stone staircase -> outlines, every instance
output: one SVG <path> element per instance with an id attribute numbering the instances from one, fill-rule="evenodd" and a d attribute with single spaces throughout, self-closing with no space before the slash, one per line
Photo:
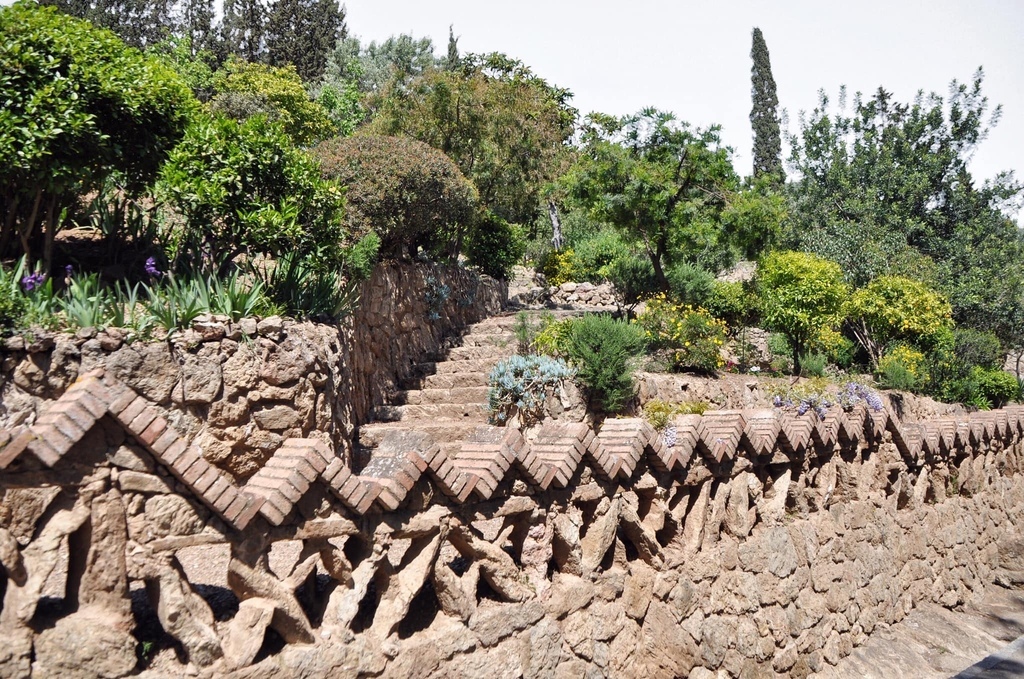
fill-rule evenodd
<path id="1" fill-rule="evenodd" d="M 456 454 L 463 442 L 474 434 L 478 428 L 488 424 L 487 410 L 488 378 L 492 369 L 499 361 L 516 353 L 519 345 L 513 329 L 517 313 L 509 313 L 488 318 L 470 327 L 458 346 L 451 348 L 441 360 L 419 364 L 412 378 L 402 385 L 406 387 L 391 403 L 374 409 L 371 422 L 359 428 L 356 444 L 356 467 L 360 468 L 373 457 L 373 451 L 387 433 L 398 430 L 414 430 L 428 434 L 446 453 Z M 577 310 L 560 310 L 551 312 L 559 320 L 584 313 Z M 526 311 L 532 326 L 538 326 L 543 311 Z"/>

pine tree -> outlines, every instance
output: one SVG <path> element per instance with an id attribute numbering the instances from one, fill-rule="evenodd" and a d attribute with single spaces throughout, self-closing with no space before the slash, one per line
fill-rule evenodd
<path id="1" fill-rule="evenodd" d="M 760 29 L 754 27 L 751 55 L 752 61 L 752 106 L 750 117 L 754 136 L 753 159 L 753 173 L 755 178 L 771 174 L 780 185 L 784 180 L 784 172 L 781 159 L 781 138 L 776 85 L 772 73 L 768 49 Z"/>
<path id="2" fill-rule="evenodd" d="M 267 41 L 268 59 L 271 64 L 279 66 L 293 64 L 301 77 L 308 82 L 316 81 L 323 75 L 329 54 L 346 34 L 344 8 L 339 7 L 336 0 L 278 0 L 271 9 L 267 29 Z"/>

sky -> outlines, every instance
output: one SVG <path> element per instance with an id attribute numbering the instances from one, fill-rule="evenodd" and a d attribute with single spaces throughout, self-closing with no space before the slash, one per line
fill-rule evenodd
<path id="1" fill-rule="evenodd" d="M 919 90 L 946 95 L 953 79 L 969 83 L 979 65 L 985 68 L 983 91 L 992 106 L 1002 104 L 1002 118 L 972 159 L 971 170 L 977 181 L 989 178 L 1004 170 L 1013 170 L 1024 180 L 1024 0 L 860 0 L 856 3 L 815 0 L 725 0 L 709 2 L 634 0 L 625 3 L 599 0 L 489 2 L 477 0 L 345 0 L 349 32 L 367 42 L 400 33 L 431 37 L 439 54 L 446 50 L 449 25 L 453 25 L 461 53 L 499 51 L 522 60 L 543 78 L 574 93 L 573 104 L 584 114 L 593 111 L 622 115 L 650 106 L 674 112 L 678 118 L 699 126 L 721 124 L 724 143 L 734 148 L 734 165 L 743 176 L 751 172 L 752 134 L 748 118 L 750 109 L 751 30 L 760 27 L 768 45 L 780 106 L 788 113 L 790 131 L 797 131 L 800 111 L 812 111 L 822 88 L 835 104 L 840 86 L 869 97 L 881 86 L 894 93 L 898 101 L 910 102 Z"/>

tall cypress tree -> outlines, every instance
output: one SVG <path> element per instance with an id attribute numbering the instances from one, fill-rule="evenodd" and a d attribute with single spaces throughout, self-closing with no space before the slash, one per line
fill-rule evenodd
<path id="1" fill-rule="evenodd" d="M 239 56 L 250 62 L 258 62 L 262 60 L 265 50 L 264 41 L 267 10 L 261 0 L 225 0 L 223 6 L 223 15 L 221 23 L 221 42 L 218 55 L 222 60 L 232 55 Z"/>
<path id="2" fill-rule="evenodd" d="M 765 175 L 773 175 L 780 184 L 785 180 L 781 157 L 781 138 L 776 85 L 772 73 L 768 49 L 760 29 L 754 27 L 751 55 L 752 61 L 752 106 L 750 117 L 754 135 L 753 158 L 753 171 L 755 178 Z"/>
<path id="3" fill-rule="evenodd" d="M 449 36 L 446 60 L 445 61 L 445 68 L 449 70 L 455 70 L 459 63 L 460 59 L 458 47 L 458 39 L 453 32 L 453 25 L 450 25 L 449 30 Z"/>
<path id="4" fill-rule="evenodd" d="M 293 64 L 301 77 L 308 82 L 318 80 L 323 74 L 330 51 L 334 49 L 339 40 L 346 37 L 345 10 L 337 4 L 337 0 L 278 0 L 271 9 L 267 29 L 267 40 L 268 60 L 273 65 L 279 66 Z"/>
<path id="5" fill-rule="evenodd" d="M 179 31 L 181 36 L 189 40 L 193 56 L 203 50 L 214 50 L 217 42 L 213 27 L 215 14 L 213 0 L 181 0 L 178 6 Z"/>

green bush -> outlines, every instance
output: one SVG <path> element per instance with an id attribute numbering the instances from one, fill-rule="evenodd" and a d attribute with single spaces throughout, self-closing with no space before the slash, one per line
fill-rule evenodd
<path id="1" fill-rule="evenodd" d="M 325 266 L 315 254 L 303 256 L 296 253 L 286 253 L 262 277 L 268 298 L 288 312 L 301 316 L 329 318 L 335 320 L 345 317 L 352 313 L 359 300 L 359 287 L 356 278 L 347 279 L 337 271 Z"/>
<path id="2" fill-rule="evenodd" d="M 679 303 L 694 306 L 706 306 L 712 295 L 715 281 L 714 276 L 707 271 L 691 264 L 684 263 L 673 266 L 665 273 L 668 280 L 670 296 Z"/>
<path id="3" fill-rule="evenodd" d="M 643 328 L 650 343 L 655 348 L 667 350 L 670 356 L 672 369 L 677 370 L 691 369 L 712 372 L 724 364 L 720 351 L 727 337 L 727 327 L 723 321 L 716 319 L 704 309 L 672 303 L 662 293 L 647 301 L 645 310 L 637 319 L 638 324 Z"/>
<path id="4" fill-rule="evenodd" d="M 575 277 L 576 265 L 575 252 L 570 248 L 565 248 L 561 250 L 549 250 L 538 264 L 538 269 L 545 277 L 549 285 L 558 286 L 566 282 L 573 282 Z"/>
<path id="5" fill-rule="evenodd" d="M 616 291 L 628 305 L 633 305 L 644 299 L 656 293 L 659 289 L 653 266 L 649 258 L 636 255 L 626 255 L 613 260 L 607 267 L 607 278 L 614 286 Z"/>
<path id="6" fill-rule="evenodd" d="M 707 309 L 717 318 L 724 320 L 729 327 L 734 329 L 751 323 L 755 305 L 755 301 L 752 295 L 741 282 L 728 282 L 715 280 L 712 284 L 711 291 L 705 303 Z"/>
<path id="7" fill-rule="evenodd" d="M 906 345 L 900 344 L 891 348 L 878 362 L 876 369 L 879 379 L 883 387 L 891 389 L 909 391 L 918 391 L 926 384 L 929 378 L 924 354 L 916 349 Z"/>
<path id="8" fill-rule="evenodd" d="M 633 360 L 643 352 L 646 343 L 642 329 L 625 321 L 615 320 L 609 315 L 586 315 L 571 321 L 565 339 L 565 353 L 570 362 L 576 369 L 578 379 L 589 393 L 592 405 L 608 413 L 616 413 L 625 408 L 634 395 Z"/>
<path id="9" fill-rule="evenodd" d="M 967 367 L 978 366 L 988 369 L 996 369 L 1002 365 L 1004 354 L 1000 340 L 994 333 L 966 328 L 955 328 L 954 333 L 954 354 L 959 362 Z"/>
<path id="10" fill-rule="evenodd" d="M 616 259 L 631 257 L 631 253 L 619 234 L 615 230 L 604 229 L 590 237 L 577 241 L 573 247 L 575 257 L 573 274 L 575 282 L 590 282 L 599 283 L 608 278 L 609 268 Z"/>
<path id="11" fill-rule="evenodd" d="M 482 272 L 497 279 L 507 279 L 511 273 L 512 267 L 520 263 L 525 252 L 525 235 L 520 226 L 509 223 L 488 211 L 476 224 L 472 230 L 466 250 L 467 259 L 469 264 L 479 267 Z"/>
<path id="12" fill-rule="evenodd" d="M 994 407 L 999 408 L 1003 407 L 1006 403 L 1021 399 L 1021 386 L 1014 374 L 998 369 L 992 369 L 975 366 L 971 372 L 971 378 L 977 385 L 978 394 Z"/>
<path id="13" fill-rule="evenodd" d="M 801 356 L 801 365 L 802 375 L 806 377 L 823 377 L 825 373 L 828 362 L 827 357 L 820 353 L 812 352 Z"/>
<path id="14" fill-rule="evenodd" d="M 842 320 L 842 309 L 849 293 L 841 269 L 837 264 L 803 252 L 774 252 L 765 257 L 760 263 L 756 280 L 759 293 L 762 321 L 766 328 L 784 334 L 793 349 L 794 372 L 800 372 L 799 357 L 806 352 L 812 341 L 819 337 L 823 330 L 835 327 Z"/>
<path id="15" fill-rule="evenodd" d="M 115 171 L 126 178 L 126 189 L 137 194 L 151 183 L 170 150 L 181 139 L 190 116 L 198 105 L 187 86 L 169 68 L 129 47 L 110 32 L 34 2 L 19 2 L 0 9 L 0 200 L 5 215 L 0 227 L 1 258 L 14 255 L 25 243 L 48 260 L 52 239 L 44 238 L 40 226 L 52 232 L 59 225 L 65 209 L 74 205 L 79 196 L 97 189 Z"/>
<path id="16" fill-rule="evenodd" d="M 887 348 L 897 342 L 920 344 L 927 342 L 927 338 L 952 326 L 950 304 L 946 298 L 919 281 L 897 276 L 880 276 L 853 294 L 846 307 L 846 312 L 853 334 L 872 360 L 876 363 Z"/>
<path id="17" fill-rule="evenodd" d="M 196 271 L 208 267 L 211 253 L 225 264 L 241 254 L 279 256 L 292 252 L 304 256 L 313 252 L 326 252 L 325 265 L 339 266 L 346 234 L 342 224 L 344 193 L 337 183 L 321 179 L 319 166 L 312 156 L 294 147 L 280 127 L 258 116 L 239 124 L 227 118 L 198 117 L 171 155 L 161 174 L 160 193 L 186 220 L 176 233 L 172 255 Z"/>
<path id="18" fill-rule="evenodd" d="M 327 140 L 314 149 L 321 162 L 323 176 L 336 181 L 346 189 L 347 207 L 343 221 L 350 232 L 360 237 L 372 231 L 380 237 L 380 255 L 391 258 L 414 254 L 420 248 L 433 255 L 455 259 L 476 213 L 478 198 L 476 190 L 453 162 L 441 152 L 413 139 L 402 137 L 358 136 Z"/>

